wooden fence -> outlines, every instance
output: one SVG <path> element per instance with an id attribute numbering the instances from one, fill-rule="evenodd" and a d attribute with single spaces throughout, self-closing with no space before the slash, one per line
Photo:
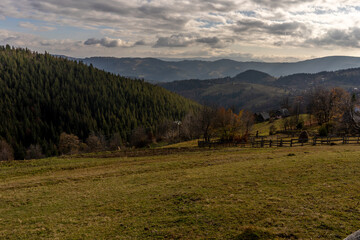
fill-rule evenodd
<path id="1" fill-rule="evenodd" d="M 276 147 L 292 147 L 310 145 L 316 146 L 319 145 L 328 145 L 351 144 L 356 144 L 360 145 L 360 136 L 345 136 L 343 137 L 315 137 L 307 139 L 291 138 L 268 139 L 264 138 L 253 138 L 246 142 L 232 142 L 210 141 L 212 142 L 199 141 L 198 144 L 199 147 L 206 147 L 210 148 L 215 147 L 233 147 L 238 146 L 236 147 L 260 148 L 269 147 L 267 148 Z"/>

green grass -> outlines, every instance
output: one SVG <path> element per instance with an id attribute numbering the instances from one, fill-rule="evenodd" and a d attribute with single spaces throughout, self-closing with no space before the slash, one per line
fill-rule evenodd
<path id="1" fill-rule="evenodd" d="M 198 145 L 198 141 L 200 140 L 196 139 L 194 140 L 192 140 L 178 143 L 172 144 L 167 145 L 162 147 L 163 148 L 183 148 L 188 147 L 186 148 L 197 147 Z"/>
<path id="2" fill-rule="evenodd" d="M 270 126 L 274 125 L 275 126 L 277 130 L 284 130 L 284 119 L 278 119 L 271 122 L 267 121 L 265 122 L 254 124 L 253 128 L 252 129 L 252 134 L 256 134 L 256 133 L 258 130 L 259 136 L 268 136 L 270 131 Z M 307 114 L 301 114 L 300 117 L 303 121 L 308 122 L 309 120 L 309 115 Z M 309 131 L 317 131 L 318 126 L 317 126 L 306 129 Z"/>
<path id="3" fill-rule="evenodd" d="M 211 150 L 204 152 L 187 152 L 172 155 L 131 158 L 54 158 L 39 160 L 4 162 L 0 163 L 0 239 L 152 239 L 156 238 L 181 239 L 341 239 L 359 228 L 360 214 L 360 160 L 360 146 L 322 146 L 320 147 L 306 147 L 267 149 L 245 149 L 235 148 Z"/>

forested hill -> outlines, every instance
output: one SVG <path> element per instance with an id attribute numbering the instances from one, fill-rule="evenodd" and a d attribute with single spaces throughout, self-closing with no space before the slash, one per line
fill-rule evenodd
<path id="1" fill-rule="evenodd" d="M 140 80 L 133 80 L 95 69 L 96 68 L 62 58 L 53 57 L 49 54 L 40 54 L 23 49 L 16 49 L 7 47 L 0 47 L 0 139 L 4 139 L 12 145 L 17 159 L 23 159 L 27 147 L 31 144 L 40 144 L 45 154 L 50 155 L 56 154 L 56 146 L 59 140 L 59 135 L 63 132 L 75 134 L 81 139 L 85 139 L 91 131 L 100 132 L 106 136 L 119 133 L 123 139 L 127 140 L 133 129 L 142 126 L 153 129 L 163 119 L 181 119 L 189 110 L 198 108 L 197 104 L 178 95 Z"/>

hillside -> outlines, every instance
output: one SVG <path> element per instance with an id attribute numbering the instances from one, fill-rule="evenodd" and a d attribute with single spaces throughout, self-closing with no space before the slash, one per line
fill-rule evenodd
<path id="1" fill-rule="evenodd" d="M 235 107 L 235 110 L 245 109 L 255 111 L 277 108 L 283 96 L 289 93 L 282 88 L 283 87 L 274 86 L 276 79 L 268 74 L 252 70 L 248 70 L 231 78 L 230 77 L 210 80 L 190 80 L 176 81 L 168 83 L 163 83 L 159 85 L 169 90 L 177 93 L 181 95 L 207 105 L 217 105 L 227 107 Z"/>
<path id="2" fill-rule="evenodd" d="M 333 72 L 322 72 L 314 74 L 296 74 L 282 77 L 276 80 L 275 85 L 289 88 L 300 89 L 307 89 L 314 86 L 321 86 L 332 87 L 337 86 L 345 88 L 360 88 L 360 68 L 353 68 L 351 69 L 341 70 Z"/>
<path id="3" fill-rule="evenodd" d="M 133 80 L 98 70 L 94 67 L 45 54 L 34 53 L 28 50 L 18 49 L 12 49 L 8 46 L 0 48 L 0 139 L 3 138 L 12 145 L 15 151 L 15 158 L 20 159 L 24 158 L 26 148 L 31 144 L 40 144 L 45 154 L 49 156 L 55 154 L 61 131 L 74 134 L 84 140 L 91 131 L 99 132 L 108 137 L 116 133 L 120 134 L 121 138 L 126 141 L 134 128 L 141 126 L 152 129 L 163 119 L 180 119 L 190 110 L 199 107 L 196 103 L 169 92 L 162 88 L 139 80 Z"/>
<path id="4" fill-rule="evenodd" d="M 267 111 L 273 109 L 279 108 L 281 100 L 284 96 L 294 96 L 305 93 L 303 91 L 318 87 L 341 87 L 349 91 L 358 91 L 360 88 L 360 68 L 354 68 L 330 72 L 323 72 L 312 74 L 295 74 L 278 78 L 273 77 L 265 73 L 253 70 L 249 70 L 239 74 L 234 77 L 230 77 L 207 80 L 184 80 L 158 84 L 163 87 L 186 97 L 205 104 L 214 104 L 226 107 L 235 107 L 237 110 L 242 109 L 246 109 L 254 111 Z"/>
<path id="5" fill-rule="evenodd" d="M 206 79 L 223 78 L 228 76 L 233 77 L 239 73 L 252 69 L 263 72 L 276 77 L 285 76 L 300 73 L 316 73 L 324 71 L 335 71 L 343 69 L 354 68 L 360 67 L 360 58 L 356 57 L 334 56 L 326 57 L 291 63 L 277 63 L 255 62 L 241 62 L 225 59 L 214 61 L 193 60 L 171 61 L 165 61 L 153 58 L 125 58 L 103 57 L 93 57 L 81 59 L 76 59 L 87 64 L 93 64 L 93 66 L 113 73 L 131 77 L 142 78 L 147 81 L 160 82 L 168 82 L 176 80 L 189 79 L 198 79 L 202 80 Z"/>

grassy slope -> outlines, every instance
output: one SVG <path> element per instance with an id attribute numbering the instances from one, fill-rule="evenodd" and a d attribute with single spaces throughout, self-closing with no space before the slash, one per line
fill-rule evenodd
<path id="1" fill-rule="evenodd" d="M 359 227 L 360 213 L 359 202 L 360 174 L 359 147 L 349 146 L 334 146 L 332 147 L 305 147 L 277 149 L 228 149 L 141 158 L 76 159 L 58 158 L 22 162 L 0 163 L 0 239 L 117 239 L 136 238 L 140 239 L 165 238 L 194 238 L 241 239 L 243 233 L 250 234 L 256 233 L 267 238 L 272 236 L 281 239 L 296 237 L 302 239 L 341 239 Z M 287 156 L 290 152 L 296 156 Z"/>
<path id="2" fill-rule="evenodd" d="M 261 123 L 254 124 L 253 128 L 252 129 L 252 134 L 256 134 L 256 130 L 257 132 L 258 130 L 259 136 L 269 136 L 270 126 L 274 125 L 275 126 L 277 130 L 283 130 L 284 128 L 284 119 L 278 119 L 273 122 L 272 123 L 268 121 Z M 300 117 L 303 121 L 308 122 L 310 116 L 307 114 L 301 114 Z M 318 125 L 307 130 L 312 131 L 316 131 L 318 127 Z"/>

